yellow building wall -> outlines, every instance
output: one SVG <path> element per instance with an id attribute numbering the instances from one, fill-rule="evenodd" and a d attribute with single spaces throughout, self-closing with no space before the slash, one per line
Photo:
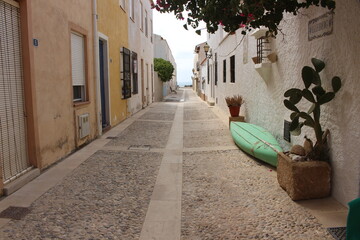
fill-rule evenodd
<path id="1" fill-rule="evenodd" d="M 98 31 L 108 37 L 109 55 L 109 61 L 110 107 L 110 124 L 113 126 L 119 123 L 125 119 L 127 114 L 127 100 L 122 100 L 121 77 L 121 67 L 122 61 L 120 52 L 122 47 L 128 48 L 128 18 L 127 11 L 121 8 L 118 0 L 98 0 L 97 3 L 98 25 Z"/>

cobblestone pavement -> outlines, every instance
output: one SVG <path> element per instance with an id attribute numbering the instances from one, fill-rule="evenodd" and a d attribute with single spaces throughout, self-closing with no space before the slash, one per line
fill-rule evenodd
<path id="1" fill-rule="evenodd" d="M 198 98 L 190 90 L 178 91 L 177 98 L 185 98 L 185 102 L 158 103 L 151 105 L 142 115 L 99 150 L 33 203 L 30 207 L 30 213 L 21 220 L 12 220 L 0 229 L 0 239 L 130 239 L 198 240 L 209 239 L 274 239 L 315 240 L 332 239 L 316 219 L 305 209 L 292 201 L 278 185 L 275 170 L 254 160 L 236 148 L 225 125 L 214 111 Z M 163 174 L 163 179 L 158 179 L 162 170 L 166 171 L 166 167 L 183 177 L 173 178 L 174 184 L 182 178 L 181 213 L 181 224 L 169 227 L 173 230 L 168 233 L 167 237 L 149 237 L 141 230 L 145 224 L 150 210 L 149 203 L 154 199 L 159 200 L 163 195 L 172 194 L 156 187 L 159 182 L 168 182 L 169 176 Z M 173 124 L 177 115 L 181 116 L 183 123 L 183 150 L 179 153 L 167 148 L 171 133 L 178 129 Z M 174 166 L 179 163 L 164 163 L 166 153 L 168 157 L 181 155 L 182 169 Z M 127 150 L 130 145 L 150 145 L 151 149 L 147 151 Z M 166 231 L 165 224 L 158 227 L 160 231 Z M 159 212 L 157 217 L 164 213 Z"/>

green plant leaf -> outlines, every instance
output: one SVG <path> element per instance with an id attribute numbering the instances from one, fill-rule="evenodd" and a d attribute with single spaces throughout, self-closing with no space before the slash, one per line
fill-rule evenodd
<path id="1" fill-rule="evenodd" d="M 332 82 L 332 86 L 333 90 L 335 93 L 338 92 L 341 87 L 342 83 L 341 84 L 341 80 L 338 76 L 334 76 L 336 77 L 333 77 Z"/>
<path id="2" fill-rule="evenodd" d="M 294 112 L 290 114 L 290 119 L 293 120 L 297 117 L 298 117 L 298 113 L 296 112 Z"/>
<path id="3" fill-rule="evenodd" d="M 294 94 L 290 96 L 289 101 L 295 105 L 296 104 L 302 99 L 302 95 L 300 90 L 300 93 L 294 93 Z"/>
<path id="4" fill-rule="evenodd" d="M 313 112 L 314 116 L 314 120 L 315 122 L 319 122 L 320 116 L 320 105 L 316 104 L 315 103 L 315 107 Z"/>
<path id="5" fill-rule="evenodd" d="M 325 65 L 325 63 L 321 60 L 314 58 L 312 58 L 311 61 L 313 65 L 318 73 L 322 71 L 324 69 Z"/>
<path id="6" fill-rule="evenodd" d="M 313 76 L 314 76 L 313 72 L 315 72 L 315 70 L 308 66 L 304 66 L 302 69 L 302 78 L 306 89 L 310 87 L 310 86 L 313 81 Z"/>
<path id="7" fill-rule="evenodd" d="M 310 114 L 314 111 L 316 105 L 314 102 L 311 107 L 309 109 L 307 113 Z"/>
<path id="8" fill-rule="evenodd" d="M 187 31 L 188 29 L 187 24 L 184 24 L 183 26 Z"/>
<path id="9" fill-rule="evenodd" d="M 201 30 L 196 30 L 196 32 L 195 30 L 196 34 L 201 35 Z"/>
<path id="10" fill-rule="evenodd" d="M 305 120 L 304 125 L 314 128 L 314 122 L 308 121 L 310 120 Z"/>
<path id="11" fill-rule="evenodd" d="M 292 131 L 290 131 L 291 134 L 295 136 L 299 136 L 301 133 L 301 129 L 304 124 L 305 123 L 299 123 L 298 127 Z"/>
<path id="12" fill-rule="evenodd" d="M 328 92 L 326 93 L 322 96 L 319 98 L 318 103 L 321 105 L 326 103 L 330 101 L 335 97 L 335 93 L 333 92 Z"/>
<path id="13" fill-rule="evenodd" d="M 286 99 L 285 98 L 284 103 L 285 107 L 292 111 L 299 112 L 299 110 L 293 103 Z"/>
<path id="14" fill-rule="evenodd" d="M 310 126 L 307 124 L 311 124 L 311 126 L 314 126 L 314 121 L 310 115 L 308 113 L 304 112 L 300 112 L 299 115 L 299 117 L 304 118 L 302 119 L 306 119 L 305 120 L 304 124 Z"/>
<path id="15" fill-rule="evenodd" d="M 301 94 L 301 90 L 296 88 L 292 88 L 288 90 L 284 93 L 284 97 L 290 97 L 294 94 L 299 93 Z"/>
<path id="16" fill-rule="evenodd" d="M 321 96 L 325 94 L 327 92 L 320 86 L 315 86 L 312 90 L 313 93 L 317 96 Z"/>
<path id="17" fill-rule="evenodd" d="M 313 72 L 313 80 L 312 78 L 313 84 L 320 86 L 321 86 L 321 80 L 318 72 L 314 71 Z"/>
<path id="18" fill-rule="evenodd" d="M 290 125 L 290 126 L 289 130 L 292 131 L 294 131 L 297 127 L 298 129 L 299 123 L 299 117 L 297 117 L 293 119 Z"/>
<path id="19" fill-rule="evenodd" d="M 314 97 L 310 90 L 306 89 L 303 89 L 302 94 L 304 98 L 313 103 L 314 103 L 316 102 Z"/>

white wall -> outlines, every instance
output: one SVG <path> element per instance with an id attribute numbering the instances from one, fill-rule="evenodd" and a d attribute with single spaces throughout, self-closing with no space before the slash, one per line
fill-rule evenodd
<path id="1" fill-rule="evenodd" d="M 130 19 L 129 6 L 130 1 L 127 1 L 127 9 L 129 18 L 129 46 L 130 50 L 136 52 L 138 56 L 138 94 L 132 94 L 132 97 L 128 101 L 128 111 L 131 115 L 142 109 L 143 105 L 142 102 L 142 90 L 146 97 L 149 104 L 153 102 L 153 81 L 155 81 L 151 67 L 153 65 L 154 47 L 153 42 L 151 42 L 151 36 L 153 27 L 150 25 L 153 21 L 153 15 L 151 7 L 151 2 L 148 0 L 134 0 L 134 18 Z M 144 18 L 145 18 L 145 10 L 147 11 L 148 17 L 148 36 L 145 35 L 145 20 L 144 20 L 144 27 L 141 31 L 141 21 L 140 23 L 141 15 L 141 11 L 140 2 L 143 4 Z M 141 71 L 141 59 L 143 59 L 144 65 L 144 89 L 142 89 L 141 78 L 142 80 Z M 150 96 L 146 96 L 148 91 Z M 145 68 L 148 64 L 148 69 Z"/>
<path id="2" fill-rule="evenodd" d="M 164 84 L 160 81 L 161 82 L 156 81 L 155 84 L 161 84 L 161 85 L 166 87 L 166 95 L 170 93 L 170 85 L 172 89 L 176 89 L 177 85 L 177 66 L 175 60 L 175 59 L 169 46 L 166 40 L 167 39 L 162 38 L 160 35 L 154 34 L 154 58 L 161 58 L 170 62 L 174 66 L 174 70 L 173 77 L 170 81 L 165 84 Z M 155 87 L 156 89 L 160 89 L 159 87 Z"/>
<path id="3" fill-rule="evenodd" d="M 271 43 L 274 50 L 278 56 L 278 61 L 272 65 L 269 79 L 265 81 L 255 69 L 251 57 L 256 56 L 256 42 L 254 37 L 241 35 L 240 30 L 234 35 L 223 34 L 224 40 L 219 32 L 211 36 L 207 43 L 218 53 L 219 59 L 218 67 L 219 81 L 215 91 L 219 107 L 226 112 L 228 111 L 224 100 L 225 96 L 240 94 L 244 97 L 245 103 L 241 110 L 241 114 L 245 116 L 247 122 L 257 124 L 269 130 L 279 141 L 286 151 L 293 144 L 302 144 L 304 133 L 314 139 L 313 130 L 304 126 L 302 135 L 298 137 L 292 136 L 291 145 L 283 140 L 283 120 L 289 118 L 289 111 L 283 106 L 283 95 L 286 90 L 293 87 L 303 88 L 303 83 L 301 77 L 301 70 L 304 65 L 312 66 L 310 59 L 314 57 L 324 60 L 327 65 L 321 74 L 324 88 L 331 90 L 331 78 L 336 75 L 342 77 L 343 85 L 333 101 L 322 106 L 321 121 L 325 129 L 329 128 L 331 135 L 331 149 L 333 173 L 332 184 L 332 195 L 344 205 L 349 201 L 359 196 L 360 178 L 360 150 L 358 146 L 360 134 L 359 122 L 360 100 L 358 96 L 360 85 L 357 81 L 360 77 L 360 47 L 359 43 L 360 31 L 360 20 L 358 16 L 360 9 L 360 3 L 356 0 L 339 0 L 335 11 L 333 31 L 331 35 L 308 41 L 308 21 L 326 13 L 326 9 L 318 8 L 310 8 L 297 16 L 287 15 L 280 26 L 284 34 L 279 34 Z M 236 57 L 236 83 L 230 83 L 230 58 L 234 53 Z M 222 61 L 225 57 L 227 62 L 227 83 L 222 82 Z M 208 85 L 205 93 L 208 94 Z"/>

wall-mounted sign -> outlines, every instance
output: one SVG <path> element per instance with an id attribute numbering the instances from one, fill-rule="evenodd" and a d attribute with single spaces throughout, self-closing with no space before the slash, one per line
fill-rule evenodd
<path id="1" fill-rule="evenodd" d="M 329 12 L 309 21 L 308 26 L 308 41 L 328 35 L 332 34 L 333 30 L 333 12 Z"/>
<path id="2" fill-rule="evenodd" d="M 39 43 L 38 39 L 33 39 L 33 44 L 36 48 L 39 44 Z"/>

